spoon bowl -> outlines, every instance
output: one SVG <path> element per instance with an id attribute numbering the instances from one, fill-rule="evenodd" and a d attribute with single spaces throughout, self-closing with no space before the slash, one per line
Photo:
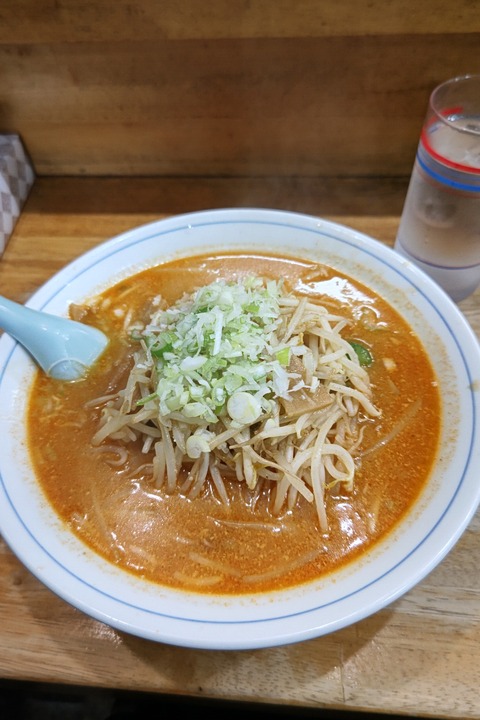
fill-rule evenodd
<path id="1" fill-rule="evenodd" d="M 109 342 L 107 337 L 99 329 L 73 320 L 31 309 L 0 296 L 0 326 L 26 349 L 46 374 L 58 380 L 71 381 L 81 379 L 88 371 L 91 366 L 101 355 Z"/>

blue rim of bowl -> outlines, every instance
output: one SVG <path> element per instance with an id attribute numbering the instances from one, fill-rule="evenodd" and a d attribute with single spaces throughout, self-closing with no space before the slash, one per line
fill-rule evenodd
<path id="1" fill-rule="evenodd" d="M 431 287 L 430 278 L 415 268 L 408 270 L 397 262 L 393 251 L 365 235 L 345 226 L 304 215 L 272 210 L 224 209 L 216 211 L 205 211 L 172 217 L 139 227 L 108 240 L 71 263 L 45 283 L 32 297 L 28 304 L 43 310 L 63 289 L 63 284 L 55 290 L 56 278 L 72 270 L 75 274 L 69 277 L 69 283 L 76 280 L 100 260 L 105 260 L 130 247 L 167 235 L 171 235 L 189 228 L 235 224 L 278 226 L 292 230 L 311 233 L 341 243 L 358 250 L 358 241 L 362 243 L 361 251 L 372 257 L 409 282 L 426 300 L 445 328 L 460 354 L 470 386 L 473 379 L 462 347 L 450 324 L 424 290 L 425 284 Z M 477 427 L 477 416 L 473 390 L 470 392 L 471 422 L 468 454 L 461 474 L 448 503 L 444 508 L 436 523 L 428 529 L 421 541 L 399 561 L 367 583 L 338 598 L 306 608 L 294 613 L 242 620 L 207 620 L 155 611 L 118 598 L 88 582 L 62 563 L 46 549 L 24 521 L 21 513 L 12 500 L 0 471 L 0 486 L 17 520 L 41 552 L 73 579 L 117 605 L 166 620 L 220 627 L 233 627 L 273 623 L 295 617 L 306 616 L 342 602 L 365 591 L 386 578 L 418 551 L 435 531 L 447 514 L 461 489 L 471 462 Z M 163 635 L 140 628 L 131 628 L 129 621 L 118 619 L 81 602 L 52 584 L 32 567 L 27 558 L 22 560 L 44 584 L 73 605 L 111 625 L 143 637 L 191 647 L 218 649 L 244 649 L 290 643 L 324 634 L 321 627 L 304 628 L 278 640 L 264 641 L 259 644 L 247 639 L 235 642 L 227 639 L 210 643 L 171 639 L 167 632 Z M 410 582 L 394 588 L 377 602 L 350 615 L 347 621 L 341 619 L 328 623 L 327 632 L 344 627 L 374 613 L 407 591 L 436 566 L 456 542 L 469 522 L 476 508 L 475 503 L 440 552 L 415 575 Z M 17 344 L 14 344 L 4 361 L 0 374 L 0 387 Z M 452 301 L 446 300 L 454 312 L 456 321 L 460 321 L 469 332 L 466 322 Z M 277 220 L 252 218 L 249 213 L 283 216 Z M 51 285 L 54 290 L 37 305 L 35 301 L 41 290 L 44 295 Z M 296 223 L 291 220 L 297 217 L 314 224 L 313 228 Z M 91 262 L 74 271 L 75 262 L 90 258 Z M 220 219 L 202 221 L 203 216 L 218 214 Z M 231 213 L 241 216 L 228 219 L 220 216 Z M 351 237 L 341 237 L 346 231 Z M 179 225 L 170 227 L 173 221 Z M 480 493 L 476 500 L 480 502 Z M 472 332 L 471 337 L 476 342 Z"/>

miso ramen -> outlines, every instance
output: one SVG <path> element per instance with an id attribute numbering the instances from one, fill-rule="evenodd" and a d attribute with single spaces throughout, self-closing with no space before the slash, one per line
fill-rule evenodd
<path id="1" fill-rule="evenodd" d="M 29 445 L 36 474 L 52 506 L 75 534 L 98 554 L 127 571 L 158 584 L 200 593 L 239 594 L 281 589 L 308 582 L 358 558 L 387 534 L 410 510 L 426 482 L 437 453 L 441 419 L 440 400 L 434 371 L 419 340 L 396 310 L 368 287 L 330 267 L 294 258 L 233 254 L 183 258 L 141 271 L 80 306 L 71 306 L 71 317 L 101 328 L 111 340 L 106 352 L 84 380 L 64 384 L 38 373 L 31 391 L 28 412 Z"/>

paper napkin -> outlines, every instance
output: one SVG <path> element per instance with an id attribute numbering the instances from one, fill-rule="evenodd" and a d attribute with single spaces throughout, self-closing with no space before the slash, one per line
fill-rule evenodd
<path id="1" fill-rule="evenodd" d="M 15 134 L 0 135 L 0 257 L 3 252 L 21 212 L 23 206 L 35 179 L 35 174 L 31 163 L 26 154 L 20 137 Z"/>

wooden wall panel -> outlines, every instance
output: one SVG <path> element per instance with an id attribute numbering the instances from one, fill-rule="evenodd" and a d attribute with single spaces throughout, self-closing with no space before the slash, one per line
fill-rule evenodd
<path id="1" fill-rule="evenodd" d="M 197 39 L 314 37 L 416 34 L 473 33 L 479 30 L 480 12 L 477 0 L 353 0 L 210 0 L 206 2 L 199 0 L 3 0 L 0 4 L 0 42 L 29 43 L 44 42 L 109 41 L 173 39 Z"/>
<path id="2" fill-rule="evenodd" d="M 480 70 L 480 5 L 475 2 L 354 1 L 287 0 L 250 2 L 234 0 L 159 2 L 150 1 L 86 2 L 37 0 L 4 0 L 0 8 L 0 131 L 20 132 L 39 174 L 135 175 L 286 176 L 339 175 L 358 176 L 409 175 L 430 89 L 447 77 Z"/>

